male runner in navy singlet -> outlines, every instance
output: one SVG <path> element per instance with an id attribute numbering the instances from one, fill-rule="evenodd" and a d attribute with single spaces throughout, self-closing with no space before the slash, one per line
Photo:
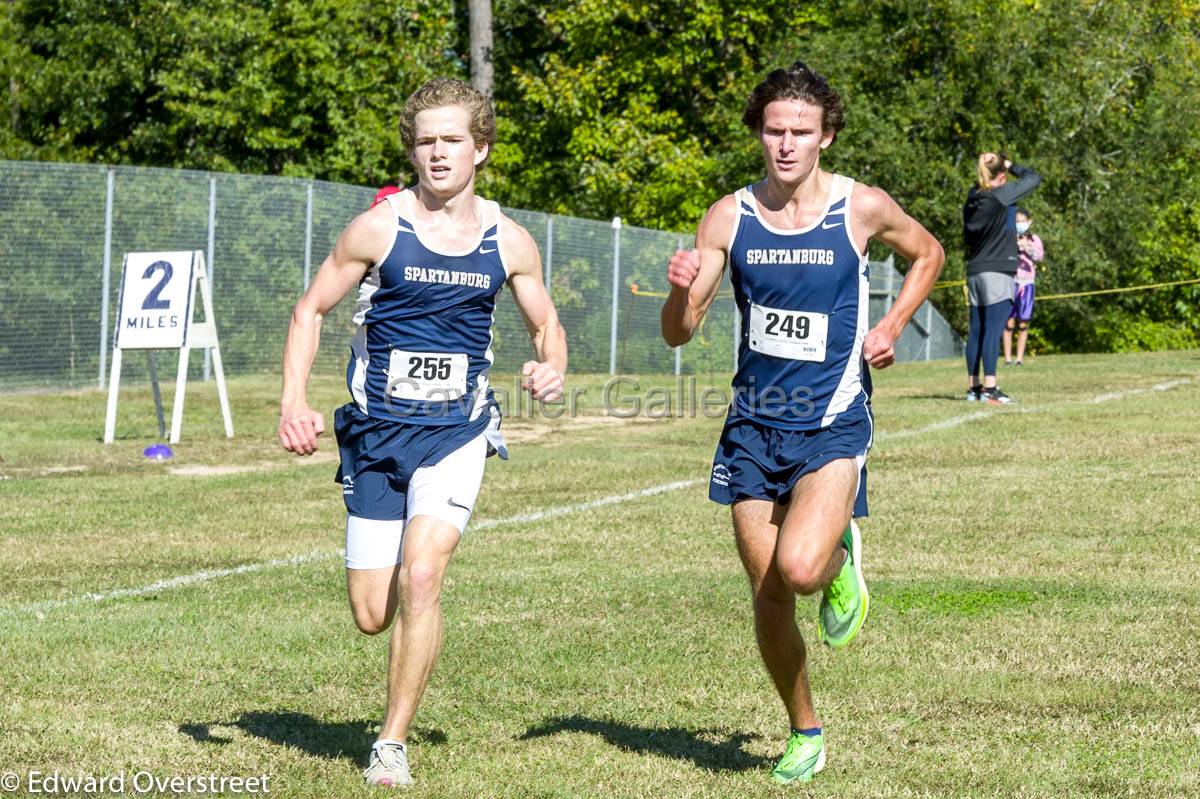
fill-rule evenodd
<path id="1" fill-rule="evenodd" d="M 347 510 L 346 555 L 348 594 L 355 624 L 371 636 L 392 626 L 387 685 L 387 711 L 364 776 L 369 784 L 398 787 L 412 783 L 405 738 L 439 652 L 442 638 L 440 595 L 445 570 L 472 513 L 488 453 L 507 455 L 499 431 L 499 412 L 488 382 L 492 318 L 497 293 L 507 281 L 531 336 L 537 357 L 523 365 L 524 386 L 538 401 L 561 398 L 567 355 L 565 335 L 544 285 L 538 249 L 528 232 L 474 192 L 475 175 L 496 139 L 491 103 L 481 94 L 458 80 L 434 79 L 409 96 L 400 119 L 401 139 L 417 175 L 417 187 L 389 195 L 349 223 L 293 312 L 285 347 L 279 438 L 285 449 L 305 456 L 314 452 L 325 425 L 322 415 L 307 405 L 306 386 L 318 344 L 321 320 L 346 293 L 358 286 L 356 326 L 346 378 L 352 401 L 336 411 L 334 424 L 342 461 L 338 473 Z"/>
<path id="2" fill-rule="evenodd" d="M 792 734 L 772 776 L 779 782 L 807 781 L 825 765 L 825 744 L 809 691 L 805 644 L 794 619 L 796 596 L 823 592 L 818 615 L 818 637 L 835 648 L 848 644 L 866 619 L 869 599 L 861 568 L 861 539 L 853 517 L 866 516 L 865 461 L 873 429 L 868 365 L 883 369 L 894 361 L 894 342 L 930 291 L 945 261 L 941 245 L 883 191 L 822 170 L 818 159 L 844 125 L 841 99 L 824 78 L 799 62 L 769 74 L 751 93 L 742 119 L 761 143 L 767 178 L 714 203 L 698 227 L 695 250 L 675 252 L 667 268 L 671 291 L 662 311 L 662 332 L 673 347 L 689 341 L 716 295 L 726 264 L 730 267 L 741 332 L 733 401 L 715 456 L 709 498 L 731 506 L 735 539 L 750 582 L 759 651 L 788 712 Z M 868 240 L 880 240 L 912 264 L 902 289 L 885 318 L 868 331 Z"/>

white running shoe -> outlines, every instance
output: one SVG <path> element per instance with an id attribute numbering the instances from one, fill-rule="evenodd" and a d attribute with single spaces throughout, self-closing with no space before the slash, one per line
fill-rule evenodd
<path id="1" fill-rule="evenodd" d="M 400 743 L 378 741 L 373 745 L 370 755 L 368 767 L 364 770 L 364 779 L 367 784 L 375 786 L 397 788 L 411 786 L 413 782 L 410 772 L 405 744 Z"/>

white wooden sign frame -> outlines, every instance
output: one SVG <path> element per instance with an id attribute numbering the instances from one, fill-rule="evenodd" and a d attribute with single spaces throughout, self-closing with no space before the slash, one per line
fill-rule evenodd
<path id="1" fill-rule="evenodd" d="M 171 421 L 170 444 L 177 444 L 180 439 L 189 357 L 191 349 L 208 349 L 211 353 L 226 436 L 233 438 L 233 428 L 215 323 L 210 284 L 207 276 L 203 250 L 188 251 L 129 253 L 125 255 L 110 377 L 104 437 L 105 445 L 114 441 L 123 349 L 176 349 L 179 355 L 175 393 Z M 204 321 L 194 319 L 197 296 L 203 304 Z"/>

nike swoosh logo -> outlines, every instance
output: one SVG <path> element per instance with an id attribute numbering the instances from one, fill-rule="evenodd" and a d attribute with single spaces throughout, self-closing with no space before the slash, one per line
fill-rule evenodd
<path id="1" fill-rule="evenodd" d="M 471 508 L 456 502 L 452 499 L 448 499 L 446 503 L 452 507 L 459 508 L 470 512 Z"/>
<path id="2" fill-rule="evenodd" d="M 822 229 L 831 229 L 842 226 L 843 223 L 830 224 L 826 221 L 822 221 Z"/>
<path id="3" fill-rule="evenodd" d="M 494 249 L 485 249 L 481 247 L 479 251 L 480 254 L 488 254 L 497 251 Z"/>

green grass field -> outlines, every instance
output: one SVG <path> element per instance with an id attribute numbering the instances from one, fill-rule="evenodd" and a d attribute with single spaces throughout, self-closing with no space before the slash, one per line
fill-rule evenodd
<path id="1" fill-rule="evenodd" d="M 571 378 L 585 392 L 581 419 L 509 419 L 511 461 L 491 461 L 473 525 L 451 565 L 444 603 L 446 642 L 411 738 L 417 797 L 1189 797 L 1200 787 L 1200 351 L 1110 356 L 1041 357 L 1001 378 L 1019 404 L 999 409 L 962 402 L 959 361 L 901 365 L 876 375 L 876 445 L 870 461 L 871 518 L 863 522 L 865 569 L 874 596 L 868 625 L 846 650 L 812 649 L 812 685 L 829 746 L 827 770 L 809 787 L 776 787 L 768 774 L 786 735 L 786 719 L 754 646 L 748 592 L 733 546 L 728 510 L 707 501 L 705 488 L 720 419 L 616 419 L 597 416 L 601 378 Z M 213 384 L 192 384 L 177 458 L 155 464 L 140 457 L 156 431 L 148 388 L 123 394 L 115 445 L 102 446 L 103 393 L 0 395 L 0 772 L 62 771 L 64 775 L 269 776 L 270 796 L 384 796 L 359 784 L 382 705 L 386 640 L 358 634 L 347 611 L 341 556 L 343 514 L 331 439 L 314 459 L 295 460 L 275 444 L 277 377 L 231 380 L 237 437 L 223 439 Z M 523 523 L 503 520 L 690 479 L 689 486 Z M 345 391 L 335 375 L 313 386 L 313 404 L 331 413 Z M 116 592 L 207 571 L 206 579 L 121 595 Z M 806 638 L 815 637 L 815 601 L 799 610 Z"/>

